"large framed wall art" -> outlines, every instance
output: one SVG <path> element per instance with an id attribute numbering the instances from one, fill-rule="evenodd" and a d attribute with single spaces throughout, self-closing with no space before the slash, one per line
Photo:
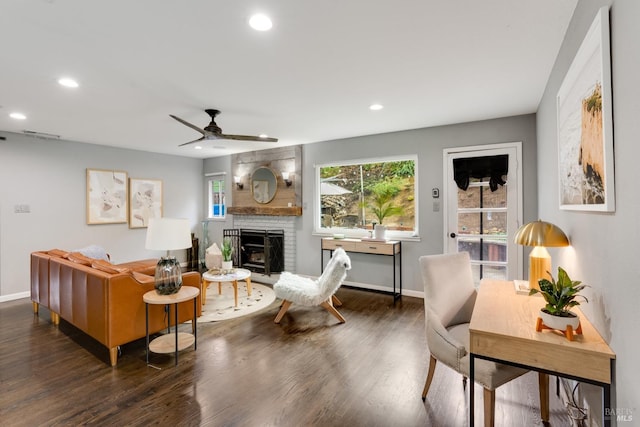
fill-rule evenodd
<path id="1" fill-rule="evenodd" d="M 86 169 L 86 193 L 87 224 L 96 224 L 127 223 L 127 173 L 122 171 L 94 169 Z"/>
<path id="2" fill-rule="evenodd" d="M 150 218 L 158 218 L 162 217 L 163 201 L 162 184 L 162 180 L 144 179 L 137 179 L 131 178 L 129 181 L 129 228 L 143 228 L 148 226 L 148 222 Z"/>
<path id="3" fill-rule="evenodd" d="M 609 25 L 609 14 L 608 7 L 603 7 L 598 12 L 565 76 L 557 96 L 557 106 L 560 208 L 570 210 L 615 212 L 614 163 L 611 69 Z"/>

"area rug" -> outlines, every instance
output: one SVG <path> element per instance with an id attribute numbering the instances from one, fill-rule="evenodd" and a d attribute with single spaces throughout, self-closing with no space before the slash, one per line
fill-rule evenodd
<path id="1" fill-rule="evenodd" d="M 206 302 L 202 307 L 202 315 L 198 319 L 198 323 L 221 321 L 235 318 L 247 315 L 261 310 L 267 307 L 275 301 L 275 294 L 271 287 L 256 283 L 252 283 L 252 295 L 248 297 L 246 283 L 243 281 L 238 281 L 238 306 L 234 307 L 234 293 L 232 283 L 222 283 L 222 293 L 218 295 L 218 285 L 214 282 L 209 284 L 206 294 L 207 297 Z"/>

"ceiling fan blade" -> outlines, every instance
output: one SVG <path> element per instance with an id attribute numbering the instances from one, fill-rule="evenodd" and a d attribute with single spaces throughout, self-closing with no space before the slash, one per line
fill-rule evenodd
<path id="1" fill-rule="evenodd" d="M 207 139 L 215 139 L 213 138 L 207 138 L 204 136 L 201 137 L 201 138 L 185 143 L 179 145 L 179 146 L 183 146 L 198 142 Z"/>
<path id="2" fill-rule="evenodd" d="M 279 140 L 276 138 L 254 136 L 240 135 L 221 134 L 215 135 L 220 139 L 238 140 L 251 141 L 273 142 L 277 142 Z"/>
<path id="3" fill-rule="evenodd" d="M 169 116 L 174 119 L 183 124 L 197 131 L 203 135 L 203 136 L 207 136 L 207 132 L 204 130 L 180 118 L 176 116 L 170 114 Z"/>

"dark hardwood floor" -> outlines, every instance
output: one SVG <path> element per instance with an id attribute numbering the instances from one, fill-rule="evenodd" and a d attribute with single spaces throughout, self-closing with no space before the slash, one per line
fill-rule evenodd
<path id="1" fill-rule="evenodd" d="M 52 325 L 46 308 L 34 317 L 30 300 L 24 299 L 0 304 L 0 425 L 13 426 L 121 425 L 241 426 L 464 426 L 468 424 L 467 393 L 463 392 L 461 377 L 446 367 L 439 365 L 426 403 L 420 399 L 429 357 L 425 344 L 423 304 L 421 299 L 405 297 L 394 305 L 391 296 L 362 290 L 341 288 L 337 294 L 344 304 L 340 310 L 348 321 L 343 325 L 323 309 L 292 306 L 279 325 L 272 323 L 279 307 L 277 301 L 266 310 L 246 317 L 217 323 L 199 324 L 197 350 L 188 349 L 180 353 L 178 367 L 174 366 L 173 356 L 152 354 L 151 362 L 155 367 L 145 365 L 145 339 L 124 345 L 116 368 L 109 367 L 108 350 L 62 320 L 59 329 Z M 498 389 L 496 395 L 496 426 L 540 426 L 536 374 L 532 372 Z M 561 403 L 551 394 L 551 426 L 569 426 Z M 476 386 L 476 423 L 482 425 L 482 391 Z M 190 331 L 190 325 L 185 324 L 179 330 Z"/>

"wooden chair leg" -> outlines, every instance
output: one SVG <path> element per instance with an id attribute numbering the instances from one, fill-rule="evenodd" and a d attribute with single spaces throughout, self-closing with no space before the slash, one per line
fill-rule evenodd
<path id="1" fill-rule="evenodd" d="M 491 390 L 484 388 L 484 393 L 483 397 L 484 405 L 484 427 L 494 427 L 495 421 L 495 390 Z"/>
<path id="2" fill-rule="evenodd" d="M 345 323 L 346 321 L 342 315 L 327 301 L 323 301 L 320 305 L 328 311 L 337 318 L 340 322 L 341 323 Z"/>
<path id="3" fill-rule="evenodd" d="M 422 395 L 422 400 L 425 401 L 429 389 L 433 378 L 437 361 L 431 354 L 429 363 L 427 379 L 426 380 Z"/>
<path id="4" fill-rule="evenodd" d="M 332 301 L 335 307 L 336 306 L 341 306 L 342 304 L 340 300 L 334 295 L 332 295 Z"/>
<path id="5" fill-rule="evenodd" d="M 547 422 L 549 421 L 549 379 L 548 374 L 538 372 L 538 377 L 539 386 L 540 406 L 540 412 L 542 421 Z"/>
<path id="6" fill-rule="evenodd" d="M 283 302 L 281 308 L 276 317 L 274 321 L 274 323 L 279 323 L 286 312 L 289 308 L 291 306 L 292 302 L 287 300 L 283 300 Z"/>

